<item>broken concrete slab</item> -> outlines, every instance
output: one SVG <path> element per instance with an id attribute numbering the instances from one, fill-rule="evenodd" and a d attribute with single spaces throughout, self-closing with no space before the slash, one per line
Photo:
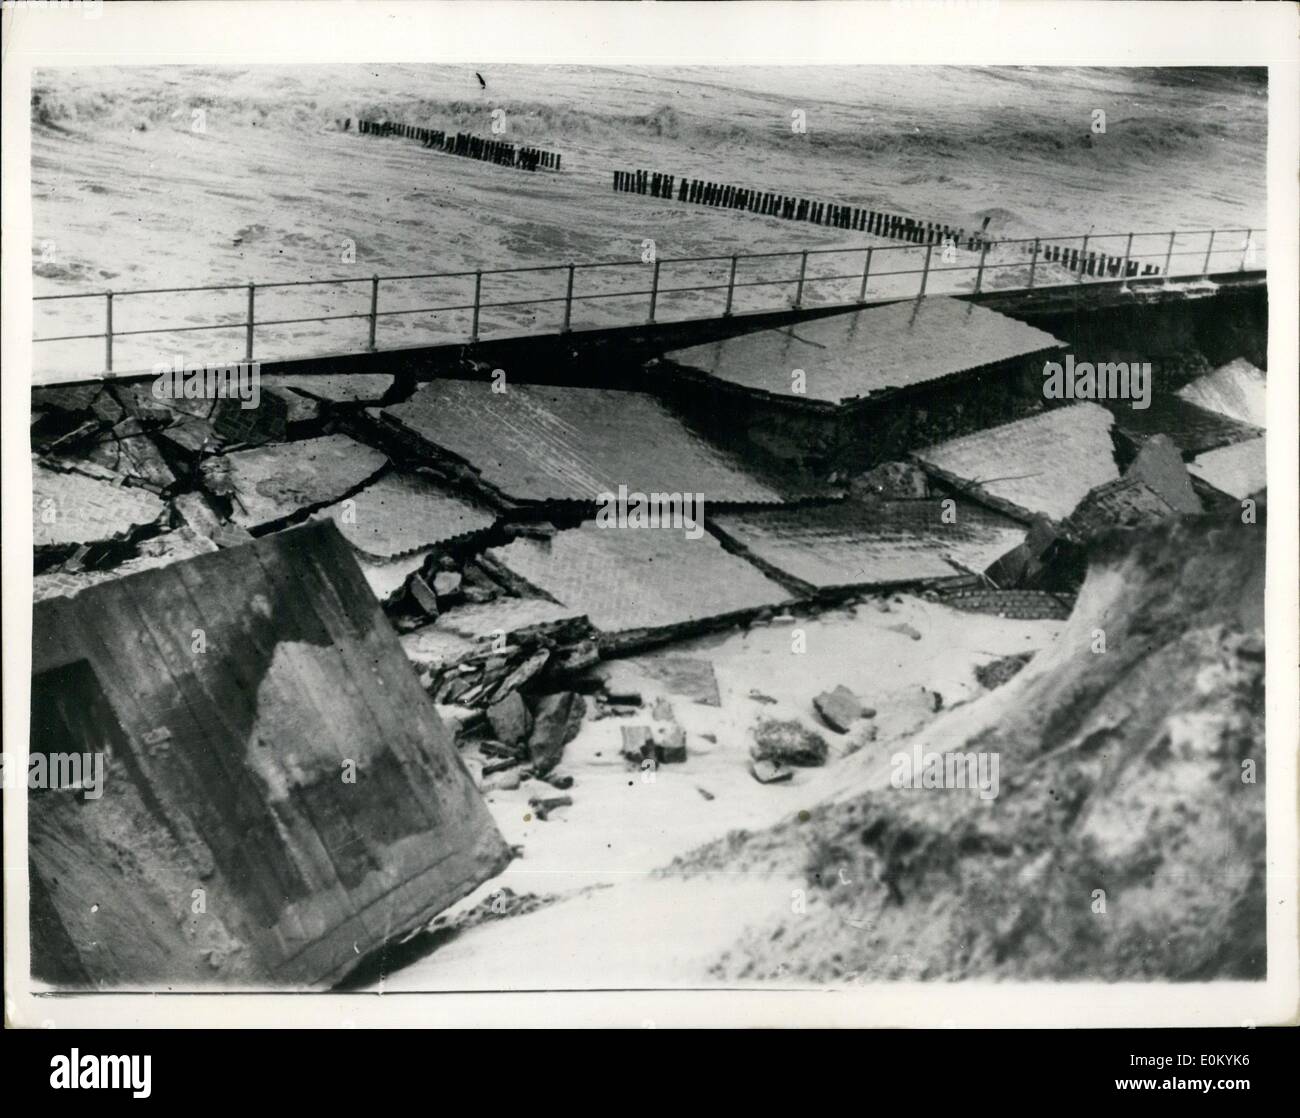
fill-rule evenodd
<path id="1" fill-rule="evenodd" d="M 432 457 L 450 457 L 468 463 L 488 487 L 515 500 L 593 502 L 626 486 L 631 493 L 703 493 L 710 503 L 776 503 L 783 494 L 751 474 L 738 460 L 700 438 L 653 396 L 635 391 L 511 384 L 507 393 L 494 392 L 490 382 L 439 380 L 423 385 L 409 400 L 383 409 L 379 416 L 384 424 Z"/>
<path id="2" fill-rule="evenodd" d="M 1221 492 L 1240 500 L 1254 495 L 1267 488 L 1266 438 L 1262 437 L 1206 452 L 1196 457 L 1188 467 L 1189 472 Z"/>
<path id="3" fill-rule="evenodd" d="M 113 764 L 99 799 L 84 801 L 75 790 L 49 791 L 28 821 L 33 890 L 58 933 L 34 940 L 33 972 L 79 988 L 330 987 L 385 942 L 414 930 L 505 867 L 511 855 L 381 612 L 370 596 L 348 546 L 332 524 L 316 523 L 37 604 L 33 620 L 32 750 L 38 752 L 110 750 Z M 189 897 L 197 881 L 207 894 L 206 913 L 192 914 Z M 211 654 L 193 654 L 191 629 L 204 631 Z M 126 835 L 130 857 L 104 857 L 104 851 L 121 849 Z"/>
<path id="4" fill-rule="evenodd" d="M 813 706 L 829 728 L 841 734 L 847 733 L 852 724 L 860 718 L 873 716 L 875 712 L 869 711 L 854 692 L 841 683 L 831 691 L 821 693 L 814 697 Z"/>
<path id="5" fill-rule="evenodd" d="M 913 455 L 927 472 L 973 498 L 1022 520 L 1043 516 L 1059 521 L 1068 516 L 1091 489 L 1119 478 L 1110 431 L 1114 422 L 1111 411 L 1090 402 L 1052 409 L 1019 421 L 984 430 L 917 451 Z"/>
<path id="6" fill-rule="evenodd" d="M 1260 428 L 1194 404 L 1173 394 L 1154 393 L 1147 408 L 1134 409 L 1122 400 L 1109 401 L 1107 405 L 1114 417 L 1116 434 L 1122 443 L 1134 449 L 1140 448 L 1146 441 L 1156 436 L 1165 435 L 1177 446 L 1185 459 L 1206 451 L 1248 440 L 1261 434 Z"/>
<path id="7" fill-rule="evenodd" d="M 101 465 L 133 483 L 160 494 L 175 484 L 176 478 L 155 444 L 146 434 L 141 434 L 126 438 L 101 440 L 90 449 L 85 460 Z"/>
<path id="8" fill-rule="evenodd" d="M 1163 435 L 1156 435 L 1142 444 L 1136 457 L 1123 476 L 1141 481 L 1151 488 L 1164 502 L 1179 513 L 1196 514 L 1203 511 L 1201 502 L 1194 492 L 1182 455 L 1171 439 Z"/>
<path id="9" fill-rule="evenodd" d="M 33 543 L 37 549 L 128 539 L 135 532 L 160 521 L 167 506 L 153 493 L 139 487 L 120 486 L 77 472 L 55 471 L 34 460 L 32 517 Z"/>
<path id="10" fill-rule="evenodd" d="M 1243 358 L 1238 358 L 1192 381 L 1178 390 L 1177 395 L 1188 402 L 1238 421 L 1263 429 L 1267 426 L 1267 380 L 1264 372 Z"/>
<path id="11" fill-rule="evenodd" d="M 210 540 L 186 527 L 141 541 L 137 546 L 137 555 L 111 568 L 70 571 L 65 569 L 46 572 L 35 577 L 33 600 L 40 601 L 53 597 L 69 597 L 94 585 L 143 571 L 163 567 L 175 562 L 217 550 L 216 545 Z"/>
<path id="12" fill-rule="evenodd" d="M 936 498 L 929 501 L 846 501 L 832 505 L 725 513 L 711 519 L 715 530 L 748 557 L 810 590 L 903 584 L 961 577 L 971 572 L 981 573 L 1025 540 L 1025 527 L 1004 515 L 964 500 L 949 507 Z"/>
<path id="13" fill-rule="evenodd" d="M 387 464 L 386 455 L 341 433 L 322 437 L 234 452 L 203 461 L 201 468 L 205 487 L 215 494 L 232 498 L 232 519 L 247 530 L 265 529 L 306 509 L 331 503 L 368 482 Z"/>
<path id="14" fill-rule="evenodd" d="M 263 388 L 281 389 L 299 393 L 320 400 L 335 404 L 377 403 L 390 391 L 396 379 L 391 375 L 376 373 L 344 374 L 276 373 L 264 376 L 262 380 Z"/>
<path id="15" fill-rule="evenodd" d="M 186 526 L 197 533 L 210 539 L 219 547 L 239 546 L 254 538 L 244 528 L 223 519 L 210 506 L 202 493 L 191 492 L 176 495 L 172 500 L 172 504 Z"/>
<path id="16" fill-rule="evenodd" d="M 486 715 L 496 739 L 508 745 L 515 745 L 526 741 L 530 736 L 533 725 L 533 717 L 517 691 L 511 690 L 503 699 L 488 707 Z"/>
<path id="17" fill-rule="evenodd" d="M 436 624 L 430 624 L 404 634 L 400 638 L 401 645 L 408 658 L 416 665 L 436 672 L 456 665 L 479 651 L 477 644 L 443 628 Z"/>
<path id="18" fill-rule="evenodd" d="M 354 548 L 374 558 L 385 559 L 461 539 L 491 527 L 495 519 L 493 513 L 455 495 L 427 478 L 418 475 L 390 472 L 343 500 L 323 509 L 316 515 L 333 519 Z"/>
<path id="19" fill-rule="evenodd" d="M 750 750 L 751 757 L 756 761 L 771 761 L 779 764 L 806 767 L 824 765 L 830 752 L 825 739 L 796 720 L 762 719 L 752 730 L 754 740 Z"/>
<path id="20" fill-rule="evenodd" d="M 1002 590 L 993 587 L 977 586 L 941 590 L 927 596 L 951 608 L 1001 617 L 1028 620 L 1064 620 L 1069 617 L 1074 604 L 1070 597 L 1041 590 L 1023 589 Z"/>
<path id="21" fill-rule="evenodd" d="M 559 533 L 551 541 L 519 540 L 486 553 L 489 559 L 553 598 L 586 615 L 597 630 L 606 637 L 625 636 L 632 639 L 653 631 L 681 628 L 738 616 L 765 606 L 785 604 L 792 596 L 743 560 L 727 553 L 710 534 L 693 541 L 671 530 L 603 529 L 590 522 Z"/>
<path id="22" fill-rule="evenodd" d="M 540 775 L 547 773 L 555 767 L 563 756 L 564 748 L 580 731 L 586 708 L 584 697 L 573 692 L 562 692 L 543 696 L 537 704 L 533 716 L 533 727 L 528 739 L 528 752 L 534 772 Z"/>
<path id="23" fill-rule="evenodd" d="M 432 549 L 424 549 L 389 559 L 375 559 L 358 552 L 357 561 L 368 584 L 380 603 L 391 601 L 406 584 L 413 574 L 419 571 L 432 553 Z"/>
<path id="24" fill-rule="evenodd" d="M 750 772 L 759 783 L 766 784 L 789 782 L 793 777 L 792 770 L 776 762 L 768 760 L 750 760 Z"/>
<path id="25" fill-rule="evenodd" d="M 925 299 L 903 301 L 747 334 L 666 353 L 667 360 L 698 375 L 716 378 L 759 394 L 840 405 L 891 390 L 937 381 L 963 372 L 1057 349 L 1064 344 L 1049 334 L 1004 315 L 963 300 L 935 296 Z M 805 370 L 804 382 L 797 386 L 790 373 L 795 369 Z"/>
<path id="26" fill-rule="evenodd" d="M 1067 539 L 1082 542 L 1116 529 L 1133 529 L 1148 526 L 1178 514 L 1177 510 L 1146 482 L 1134 476 L 1125 477 L 1098 487 L 1089 493 L 1062 525 L 1062 533 Z M 1186 480 L 1190 492 L 1190 478 Z"/>
<path id="27" fill-rule="evenodd" d="M 545 598 L 501 596 L 486 602 L 461 605 L 447 611 L 440 616 L 438 625 L 445 630 L 471 640 L 480 641 L 502 637 L 511 643 L 518 643 L 543 636 L 557 638 L 582 635 L 587 629 L 586 618 L 582 612 Z"/>
<path id="28" fill-rule="evenodd" d="M 703 705 L 720 706 L 721 701 L 713 665 L 708 660 L 670 652 L 652 652 L 637 657 L 613 661 L 604 666 L 601 672 L 609 702 L 622 704 L 630 701 L 628 696 L 636 695 L 635 706 L 641 703 L 640 685 L 643 677 L 660 685 L 669 693 L 686 698 Z"/>

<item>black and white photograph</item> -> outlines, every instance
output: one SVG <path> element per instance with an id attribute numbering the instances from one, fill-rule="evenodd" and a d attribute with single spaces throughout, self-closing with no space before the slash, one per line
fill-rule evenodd
<path id="1" fill-rule="evenodd" d="M 342 32 L 371 18 L 473 20 L 479 5 L 315 5 L 343 21 L 278 54 L 234 15 L 293 20 L 294 4 L 5 4 L 6 34 L 141 30 L 140 52 L 31 52 L 22 81 L 6 81 L 5 207 L 5 824 L 7 984 L 22 983 L 26 1026 L 76 1021 L 98 995 L 168 994 L 178 1015 L 185 994 L 331 994 L 314 1013 L 396 1024 L 402 995 L 607 992 L 846 994 L 835 1010 L 805 1007 L 802 1024 L 993 1023 L 999 992 L 1128 988 L 1151 1008 L 1223 990 L 1295 1013 L 1295 698 L 1295 662 L 1295 355 L 1295 168 L 1270 199 L 1270 153 L 1295 151 L 1275 102 L 1295 114 L 1295 7 L 1250 4 L 1222 58 L 1168 62 L 1154 47 L 1064 62 L 1022 47 L 897 61 L 887 52 L 705 60 L 669 35 L 650 57 L 589 45 L 531 60 L 503 49 L 379 57 Z M 737 37 L 769 16 L 856 28 L 929 13 L 994 43 L 1038 4 L 674 5 L 683 33 L 698 13 Z M 653 5 L 522 5 L 518 19 L 618 20 Z M 1093 5 L 1090 10 L 1161 7 L 1166 30 L 1205 5 Z M 637 1009 L 593 1024 L 669 1024 Z M 153 56 L 147 7 L 171 37 Z M 1237 1024 L 1267 1010 L 1222 1011 L 1212 1023 Z"/>

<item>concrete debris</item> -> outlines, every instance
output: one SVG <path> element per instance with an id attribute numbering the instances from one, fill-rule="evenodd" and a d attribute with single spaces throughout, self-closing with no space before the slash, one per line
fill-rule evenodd
<path id="1" fill-rule="evenodd" d="M 529 798 L 529 804 L 537 818 L 543 821 L 547 820 L 552 812 L 561 807 L 572 805 L 573 801 L 569 795 L 538 795 Z"/>
<path id="2" fill-rule="evenodd" d="M 585 713 L 585 701 L 582 696 L 572 692 L 561 692 L 541 697 L 534 711 L 534 724 L 528 740 L 528 750 L 533 769 L 540 776 L 554 769 L 562 757 L 565 745 L 579 733 Z"/>
<path id="3" fill-rule="evenodd" d="M 245 529 L 265 529 L 306 509 L 326 505 L 363 485 L 387 464 L 386 455 L 345 435 L 339 434 L 241 451 L 205 460 L 200 467 L 206 487 L 215 494 L 232 498 L 232 519 Z"/>
<path id="4" fill-rule="evenodd" d="M 533 728 L 533 718 L 518 692 L 511 690 L 505 697 L 487 708 L 486 715 L 493 732 L 498 740 L 508 745 L 515 745 L 527 741 Z"/>
<path id="5" fill-rule="evenodd" d="M 1146 483 L 1171 509 L 1183 514 L 1197 514 L 1203 511 L 1202 505 L 1194 491 L 1181 453 L 1171 439 L 1163 435 L 1156 435 L 1142 444 L 1136 457 L 1123 476 Z"/>
<path id="6" fill-rule="evenodd" d="M 931 382 L 973 369 L 1007 362 L 1059 348 L 1064 344 L 1051 335 L 1002 314 L 963 300 L 933 296 L 919 300 L 906 300 L 784 327 L 746 333 L 719 341 L 668 352 L 665 359 L 698 375 L 716 378 L 758 394 L 805 399 L 838 406 L 879 393 Z M 804 384 L 797 386 L 789 373 L 793 369 L 807 370 Z"/>
<path id="7" fill-rule="evenodd" d="M 410 399 L 377 412 L 382 423 L 414 451 L 468 463 L 490 489 L 516 500 L 594 502 L 624 486 L 637 493 L 706 493 L 712 502 L 779 502 L 783 495 L 748 472 L 737 460 L 696 435 L 656 398 L 642 392 L 511 383 L 509 392 L 499 393 L 486 381 L 440 379 L 422 385 Z"/>
<path id="8" fill-rule="evenodd" d="M 357 552 L 358 563 L 372 591 L 381 603 L 392 602 L 406 586 L 412 575 L 419 571 L 432 553 L 431 548 L 386 560 L 373 559 Z"/>
<path id="9" fill-rule="evenodd" d="M 440 602 L 452 599 L 460 595 L 462 577 L 458 572 L 448 571 L 440 571 L 435 575 L 433 589 Z"/>
<path id="10" fill-rule="evenodd" d="M 628 643 L 655 631 L 720 620 L 789 600 L 789 593 L 741 559 L 727 553 L 708 533 L 695 540 L 670 530 L 602 530 L 589 521 L 578 528 L 561 532 L 548 543 L 524 539 L 487 552 L 490 559 L 564 604 L 585 614 L 602 636 L 617 644 L 620 636 Z"/>
<path id="11" fill-rule="evenodd" d="M 388 374 L 346 374 L 278 373 L 264 376 L 262 380 L 263 390 L 270 388 L 299 394 L 333 404 L 356 404 L 379 403 L 393 387 L 396 378 Z"/>
<path id="12" fill-rule="evenodd" d="M 918 451 L 913 455 L 927 472 L 969 496 L 1020 519 L 1030 520 L 1039 515 L 1062 521 L 1092 489 L 1119 478 L 1111 436 L 1112 412 L 1091 402 L 1056 408 L 1015 422 L 971 434 Z"/>
<path id="13" fill-rule="evenodd" d="M 922 639 L 922 634 L 914 627 L 907 623 L 901 623 L 897 625 L 887 626 L 888 631 L 895 632 L 908 637 L 914 641 L 918 641 Z"/>
<path id="14" fill-rule="evenodd" d="M 885 462 L 850 481 L 850 492 L 856 496 L 869 496 L 892 500 L 924 500 L 930 496 L 930 487 L 926 473 L 913 463 L 905 462 Z"/>
<path id="15" fill-rule="evenodd" d="M 807 767 L 824 765 L 830 751 L 825 739 L 796 720 L 763 719 L 752 730 L 754 741 L 750 750 L 751 757 L 757 761 L 773 761 L 783 765 Z"/>
<path id="16" fill-rule="evenodd" d="M 84 460 L 101 465 L 126 478 L 133 484 L 138 485 L 160 494 L 176 483 L 176 477 L 152 440 L 145 433 L 126 438 L 102 440 L 90 449 Z"/>
<path id="17" fill-rule="evenodd" d="M 874 499 L 800 508 L 723 513 L 711 519 L 715 530 L 748 558 L 812 591 L 859 586 L 892 585 L 960 578 L 972 571 L 983 572 L 1025 540 L 1025 528 L 1010 517 L 965 501 L 949 504 L 936 500 L 885 501 Z"/>
<path id="18" fill-rule="evenodd" d="M 751 760 L 750 765 L 750 772 L 760 784 L 769 784 L 787 782 L 792 779 L 793 773 L 790 769 L 774 761 L 768 760 Z"/>
<path id="19" fill-rule="evenodd" d="M 107 541 L 123 541 L 139 530 L 159 522 L 167 508 L 157 496 L 142 488 L 118 486 L 74 472 L 59 472 L 34 461 L 32 515 L 33 543 L 38 550 Z"/>
<path id="20" fill-rule="evenodd" d="M 842 683 L 832 691 L 821 693 L 812 700 L 816 710 L 828 727 L 841 734 L 847 733 L 853 722 L 860 718 L 874 717 L 875 711 L 864 706 L 856 694 Z"/>
<path id="21" fill-rule="evenodd" d="M 1262 436 L 1252 440 L 1206 452 L 1196 457 L 1188 467 L 1190 473 L 1222 492 L 1239 500 L 1258 494 L 1267 488 L 1266 439 Z"/>
<path id="22" fill-rule="evenodd" d="M 1032 657 L 1034 653 L 1023 653 L 1004 656 L 975 668 L 975 677 L 982 687 L 991 690 L 1001 686 L 1019 673 Z"/>
<path id="23" fill-rule="evenodd" d="M 349 542 L 361 553 L 376 558 L 390 558 L 466 538 L 491 526 L 494 520 L 492 513 L 450 493 L 424 476 L 390 472 L 348 497 L 321 510 L 317 515 L 333 519 Z"/>
<path id="24" fill-rule="evenodd" d="M 1195 405 L 1262 429 L 1267 426 L 1267 382 L 1265 373 L 1243 358 L 1238 358 L 1181 387 L 1177 393 L 1179 397 Z"/>
<path id="25" fill-rule="evenodd" d="M 89 588 L 72 598 L 38 602 L 33 619 L 32 750 L 38 753 L 111 749 L 113 775 L 92 807 L 73 791 L 49 792 L 29 821 L 33 895 L 56 934 L 33 938 L 33 974 L 42 980 L 89 989 L 227 984 L 245 987 L 330 987 L 389 939 L 416 929 L 506 866 L 511 855 L 352 559 L 351 549 L 331 524 L 313 524 Z M 199 881 L 211 901 L 201 922 L 190 919 L 188 897 Z M 340 784 L 340 758 L 352 758 L 359 780 Z M 210 655 L 193 655 L 191 628 L 204 632 Z M 125 851 L 122 857 L 92 857 L 92 851 Z M 187 898 L 179 919 L 176 897 Z"/>
<path id="26" fill-rule="evenodd" d="M 249 542 L 253 537 L 243 528 L 219 517 L 200 492 L 178 494 L 172 501 L 173 507 L 187 526 L 197 533 L 210 539 L 217 547 L 233 547 Z"/>
<path id="27" fill-rule="evenodd" d="M 181 560 L 217 550 L 215 543 L 185 527 L 140 541 L 136 548 L 137 555 L 110 568 L 98 569 L 82 569 L 79 555 L 65 562 L 61 569 L 45 572 L 35 576 L 33 598 L 38 602 L 53 597 L 69 597 L 89 587 L 142 571 L 164 567 Z"/>
<path id="28" fill-rule="evenodd" d="M 1063 620 L 1069 617 L 1073 606 L 1073 599 L 1067 595 L 1038 590 L 1002 590 L 991 587 L 978 586 L 939 591 L 928 596 L 950 607 L 967 612 L 975 612 L 1000 617 L 1027 620 Z"/>
<path id="29" fill-rule="evenodd" d="M 410 593 L 422 610 L 431 617 L 437 617 L 439 613 L 439 605 L 436 592 L 422 575 L 417 574 L 411 577 L 407 585 Z"/>

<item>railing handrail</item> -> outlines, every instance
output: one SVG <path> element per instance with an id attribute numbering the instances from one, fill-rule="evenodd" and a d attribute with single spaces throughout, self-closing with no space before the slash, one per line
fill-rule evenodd
<path id="1" fill-rule="evenodd" d="M 998 291 L 1040 290 L 1083 285 L 1087 276 L 1099 284 L 1118 282 L 1124 291 L 1131 280 L 1208 277 L 1215 254 L 1242 252 L 1236 271 L 1244 271 L 1254 251 L 1262 248 L 1267 229 L 1160 230 L 1140 233 L 1082 234 L 1027 238 L 996 238 L 976 233 L 963 248 L 931 229 L 926 239 L 897 243 L 828 246 L 748 253 L 573 262 L 503 268 L 329 278 L 33 295 L 33 302 L 94 298 L 105 299 L 104 330 L 32 338 L 32 344 L 105 339 L 104 372 L 113 373 L 114 338 L 218 330 L 241 330 L 245 333 L 244 360 L 253 361 L 255 328 L 364 319 L 369 322 L 368 352 L 375 352 L 378 320 L 395 316 L 467 311 L 471 313 L 470 344 L 479 343 L 481 312 L 495 308 L 564 304 L 561 334 L 570 332 L 574 303 L 616 298 L 650 297 L 648 322 L 655 323 L 658 300 L 665 295 L 726 291 L 724 317 L 732 316 L 735 292 L 740 288 L 781 286 L 793 289 L 793 309 L 802 308 L 806 286 L 842 281 L 861 281 L 856 304 L 866 303 L 868 279 L 919 275 L 919 290 L 898 298 L 920 298 L 930 294 L 961 295 L 963 290 L 928 292 L 931 273 L 974 272 L 973 295 L 983 293 L 986 272 L 1029 265 L 1027 286 L 1004 286 Z M 245 316 L 227 321 L 113 330 L 114 301 L 136 295 L 169 295 L 213 291 L 242 291 L 247 295 Z M 369 310 L 346 313 L 263 319 L 256 318 L 256 292 L 299 287 L 334 287 L 369 284 Z M 452 280 L 473 278 L 473 301 L 434 306 L 379 309 L 379 285 L 424 280 Z M 566 276 L 564 294 L 484 300 L 484 278 L 558 271 Z M 574 293 L 574 276 L 580 270 L 653 266 L 651 287 Z M 659 282 L 663 265 L 722 264 L 730 266 L 726 283 L 688 282 L 681 287 Z M 771 279 L 736 279 L 739 262 L 781 258 L 798 261 L 798 274 Z M 865 253 L 864 268 L 851 274 L 822 275 L 809 272 L 809 257 Z M 893 269 L 874 267 L 880 254 L 893 251 L 924 252 L 922 267 Z M 972 252 L 978 246 L 978 263 L 948 263 L 932 251 L 938 245 Z M 1066 284 L 1035 282 L 1041 266 L 1064 268 L 1071 280 Z M 1010 260 L 989 257 L 990 249 L 1032 244 L 1033 251 Z M 1202 257 L 1201 265 L 1175 275 L 1170 265 L 1175 257 Z M 1162 238 L 1158 252 L 1134 252 L 1135 238 Z M 1095 251 L 1097 243 L 1123 238 L 1123 254 Z M 1216 239 L 1245 233 L 1243 245 L 1216 248 Z M 1179 237 L 1208 237 L 1205 246 L 1176 248 Z M 1141 262 L 1163 258 L 1163 267 Z M 1080 241 L 1080 249 L 1066 247 Z"/>
<path id="2" fill-rule="evenodd" d="M 108 288 L 93 291 L 34 295 L 33 302 L 85 298 L 101 298 L 111 290 L 115 297 L 151 294 L 171 294 L 225 290 L 245 290 L 252 281 L 258 290 L 300 286 L 321 286 L 372 282 L 374 277 L 368 275 L 307 280 L 246 281 L 235 283 L 123 290 Z M 1094 241 L 1125 237 L 1158 237 L 1203 235 L 1262 234 L 1267 230 L 1259 228 L 1207 228 L 1100 234 L 1096 233 L 1050 235 L 1020 238 L 988 237 L 983 241 L 991 247 L 1006 245 L 1074 241 Z M 739 260 L 854 252 L 863 252 L 870 247 L 875 253 L 924 249 L 925 245 L 920 243 L 868 244 L 849 246 L 830 246 L 748 253 L 655 258 L 662 264 L 731 261 L 733 254 Z M 442 279 L 566 270 L 571 264 L 564 263 L 489 269 L 465 269 L 456 271 L 383 275 L 378 277 L 382 283 L 427 279 Z M 635 258 L 623 260 L 576 262 L 571 265 L 576 269 L 645 266 L 645 260 Z"/>

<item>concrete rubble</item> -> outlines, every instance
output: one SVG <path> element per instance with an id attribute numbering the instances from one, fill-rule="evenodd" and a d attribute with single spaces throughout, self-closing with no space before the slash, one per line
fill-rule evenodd
<path id="1" fill-rule="evenodd" d="M 1090 546 L 1118 532 L 1143 530 L 1264 490 L 1256 369 L 1234 361 L 1139 416 L 1089 402 L 1043 409 L 1041 399 L 1013 399 L 1026 364 L 1062 346 L 1051 334 L 965 301 L 940 298 L 876 308 L 677 351 L 650 366 L 666 378 L 664 391 L 512 383 L 500 393 L 468 362 L 445 376 L 273 373 L 263 378 L 264 411 L 154 398 L 146 384 L 77 385 L 33 392 L 35 595 L 43 610 L 72 611 L 152 583 L 195 594 L 197 571 L 219 580 L 233 633 L 274 626 L 265 680 L 230 681 L 257 694 L 257 733 L 288 735 L 314 757 L 312 705 L 288 685 L 297 677 L 330 701 L 335 735 L 371 716 L 418 728 L 391 732 L 424 795 L 455 800 L 447 822 L 472 856 L 454 874 L 431 867 L 403 901 L 403 927 L 415 928 L 544 838 L 510 828 L 544 822 L 548 836 L 579 829 L 592 812 L 620 810 L 591 801 L 654 779 L 689 791 L 693 811 L 721 814 L 746 796 L 777 802 L 850 754 L 900 740 L 951 706 L 1006 685 L 1032 660 L 1033 648 L 985 645 L 961 680 L 916 669 L 902 692 L 824 667 L 793 702 L 781 672 L 740 678 L 718 649 L 732 641 L 781 654 L 835 622 L 857 627 L 903 665 L 937 661 L 961 626 L 1058 626 L 1070 617 Z M 749 395 L 795 414 L 788 383 L 791 354 L 808 373 L 811 403 L 872 426 L 860 403 L 893 407 L 889 444 L 876 456 L 837 436 L 784 466 L 769 451 L 804 438 L 804 428 L 723 444 L 677 395 L 677 388 Z M 246 930 L 227 928 L 219 945 L 167 947 L 224 975 L 254 965 L 306 984 L 334 981 L 355 962 L 335 947 L 332 917 L 289 906 L 276 926 L 303 958 L 265 940 L 233 963 Z M 598 500 L 625 492 L 703 494 L 699 529 L 615 530 L 595 520 Z M 417 808 L 392 771 L 383 788 L 404 804 L 394 822 L 367 803 L 377 864 L 388 864 L 402 841 L 439 830 L 438 813 Z M 279 754 L 259 762 L 268 803 L 314 794 Z M 957 402 L 968 374 L 1004 382 L 966 413 Z M 313 652 L 327 633 L 343 652 L 331 668 Z M 125 629 L 103 628 L 104 650 L 130 643 Z M 375 949 L 386 937 L 370 923 L 357 941 Z M 332 896 L 369 879 L 358 866 Z M 158 783 L 163 798 L 180 797 L 180 784 Z"/>

